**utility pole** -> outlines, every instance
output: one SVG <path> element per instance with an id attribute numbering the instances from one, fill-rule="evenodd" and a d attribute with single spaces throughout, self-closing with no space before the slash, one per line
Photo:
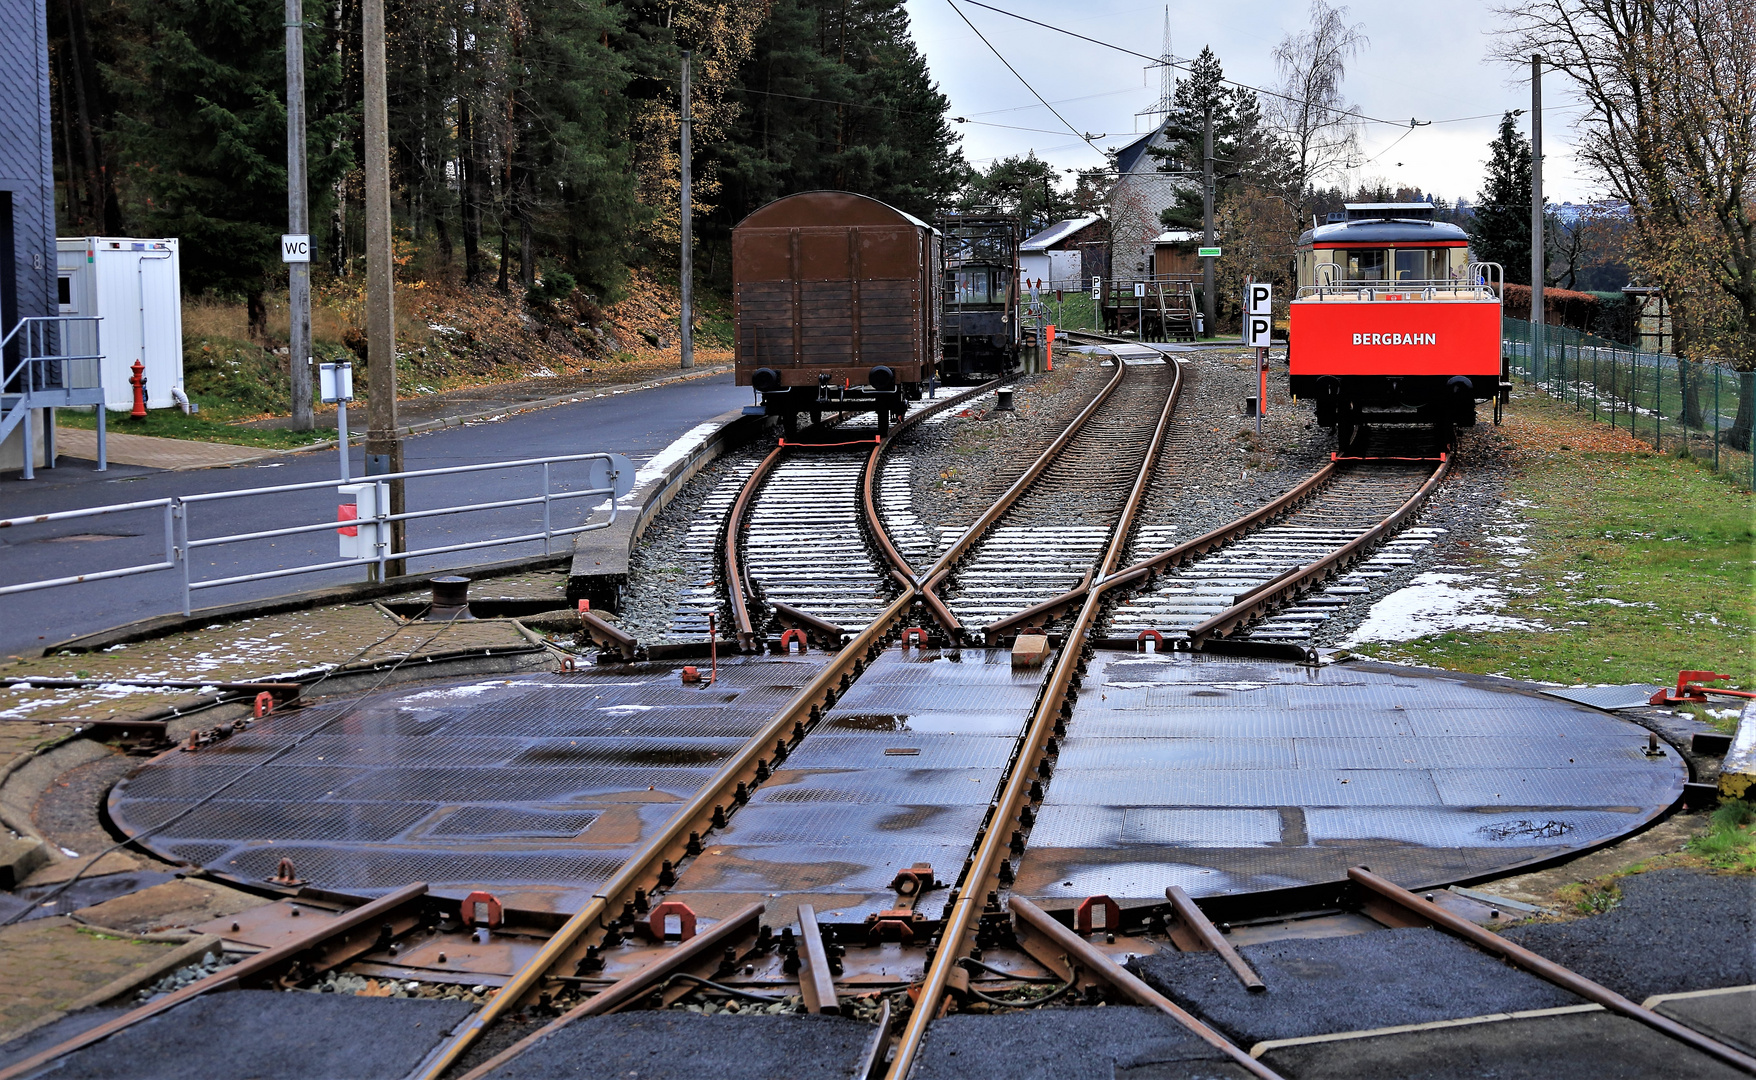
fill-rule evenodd
<path id="1" fill-rule="evenodd" d="M 1531 252 L 1531 339 L 1533 378 L 1540 381 L 1546 377 L 1544 276 L 1545 272 L 1544 201 L 1542 174 L 1543 147 L 1541 77 L 1542 56 L 1534 53 L 1531 58 L 1532 119 L 1531 124 L 1532 159 Z"/>
<path id="2" fill-rule="evenodd" d="M 389 179 L 384 0 L 362 0 L 365 126 L 365 178 L 369 394 L 366 475 L 387 475 L 403 471 L 402 443 L 398 435 L 392 234 Z M 390 483 L 390 513 L 401 514 L 405 509 L 403 481 L 394 479 Z M 390 551 L 406 550 L 406 522 L 396 520 L 389 531 Z M 404 571 L 403 559 L 386 563 L 386 575 L 395 577 Z"/>
<path id="3" fill-rule="evenodd" d="M 692 207 L 691 194 L 691 126 L 690 50 L 682 51 L 681 72 L 680 161 L 681 165 L 680 217 L 681 233 L 680 282 L 681 308 L 680 348 L 682 369 L 691 369 L 694 363 L 692 329 L 693 299 Z"/>
<path id="4" fill-rule="evenodd" d="M 289 233 L 296 235 L 309 235 L 307 186 L 302 0 L 285 0 L 285 56 L 287 87 L 287 167 Z M 289 277 L 289 365 L 293 427 L 299 431 L 313 428 L 310 320 L 310 265 L 307 261 L 288 263 Z M 346 432 L 339 433 L 345 448 Z"/>
<path id="5" fill-rule="evenodd" d="M 1215 243 L 1214 218 L 1214 183 L 1213 172 L 1214 162 L 1211 105 L 1204 106 L 1203 115 L 1204 151 L 1203 180 L 1204 246 L 1211 248 Z M 1215 334 L 1214 259 L 1210 256 L 1202 257 L 1203 271 L 1203 305 L 1204 333 L 1208 336 Z"/>

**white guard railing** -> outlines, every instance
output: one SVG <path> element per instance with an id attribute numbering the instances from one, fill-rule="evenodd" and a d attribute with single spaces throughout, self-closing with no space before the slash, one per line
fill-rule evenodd
<path id="1" fill-rule="evenodd" d="M 617 500 L 632 489 L 636 468 L 623 454 L 593 453 L 505 461 L 367 476 L 361 480 L 378 488 L 369 513 L 355 518 L 190 539 L 192 511 L 198 506 L 252 497 L 361 487 L 330 480 L 207 493 L 109 505 L 0 520 L 0 530 L 158 509 L 163 513 L 164 555 L 156 561 L 53 578 L 0 586 L 0 596 L 76 584 L 181 569 L 182 613 L 191 614 L 193 594 L 202 590 L 346 568 L 371 567 L 381 580 L 388 562 L 541 540 L 548 555 L 556 538 L 606 528 L 616 522 Z M 351 557 L 207 579 L 194 578 L 192 554 L 204 549 L 349 528 L 357 528 L 366 550 Z M 541 492 L 530 496 L 389 513 L 389 482 L 512 469 L 540 468 Z M 541 506 L 541 531 L 394 551 L 392 523 L 522 506 Z M 589 498 L 588 516 L 607 500 L 610 513 L 602 520 L 555 528 L 552 513 L 553 504 Z M 586 489 L 556 491 L 552 486 L 552 468 L 557 465 L 589 462 Z"/>

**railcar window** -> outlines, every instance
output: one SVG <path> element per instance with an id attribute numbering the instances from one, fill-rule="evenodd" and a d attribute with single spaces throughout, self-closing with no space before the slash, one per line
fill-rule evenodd
<path id="1" fill-rule="evenodd" d="M 994 302 L 991 284 L 992 269 L 984 267 L 971 269 L 961 269 L 956 271 L 953 287 L 953 304 L 984 304 Z"/>
<path id="2" fill-rule="evenodd" d="M 1400 249 L 1395 252 L 1396 281 L 1420 281 L 1443 280 L 1448 276 L 1446 249 Z"/>
<path id="3" fill-rule="evenodd" d="M 1353 249 L 1346 251 L 1346 275 L 1349 280 L 1362 281 L 1385 280 L 1386 255 L 1385 249 Z"/>

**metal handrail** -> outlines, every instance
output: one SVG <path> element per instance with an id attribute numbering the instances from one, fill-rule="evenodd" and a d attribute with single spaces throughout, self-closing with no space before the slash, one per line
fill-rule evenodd
<path id="1" fill-rule="evenodd" d="M 181 568 L 182 612 L 190 615 L 192 594 L 201 590 L 349 568 L 368 567 L 381 578 L 388 562 L 541 540 L 548 555 L 556 538 L 607 528 L 617 522 L 618 480 L 635 466 L 619 455 L 600 452 L 471 464 L 369 476 L 364 481 L 378 485 L 377 513 L 346 521 L 327 521 L 209 537 L 190 538 L 191 510 L 197 505 L 244 498 L 338 489 L 335 479 L 177 496 L 0 520 L 1 529 L 123 513 L 157 510 L 164 514 L 164 556 L 155 562 L 1 586 L 0 596 Z M 190 555 L 200 549 L 331 531 L 348 526 L 372 529 L 374 549 L 356 556 L 211 579 L 195 579 Z M 541 468 L 541 492 L 536 495 L 395 512 L 389 511 L 388 486 L 391 480 L 421 479 L 528 467 Z M 391 523 L 466 513 L 541 505 L 543 528 L 511 536 L 400 550 L 393 549 Z M 600 461 L 607 465 L 608 486 L 551 491 L 552 465 Z M 557 528 L 550 517 L 552 504 L 583 498 L 594 500 L 585 523 Z M 608 502 L 610 512 L 601 520 L 590 520 L 599 510 L 598 502 Z"/>
<path id="2" fill-rule="evenodd" d="M 1331 295 L 1351 294 L 1358 299 L 1375 299 L 1378 294 L 1421 292 L 1426 299 L 1436 299 L 1440 293 L 1449 293 L 1453 296 L 1467 295 L 1473 298 L 1498 300 L 1504 289 L 1503 269 L 1499 263 L 1469 263 L 1460 278 L 1386 280 L 1382 279 L 1344 279 L 1339 263 L 1327 262 L 1316 265 L 1313 269 L 1314 284 L 1299 286 L 1296 299 L 1321 298 Z"/>
<path id="3" fill-rule="evenodd" d="M 27 364 L 49 360 L 61 361 L 74 360 L 100 360 L 104 358 L 101 352 L 92 354 L 38 351 L 48 349 L 47 324 L 81 322 L 94 324 L 93 336 L 96 341 L 95 325 L 103 320 L 101 316 L 31 316 L 20 318 L 11 329 L 0 335 L 0 387 Z M 17 364 L 9 374 L 5 366 L 5 350 L 23 332 L 22 353 Z M 64 332 L 60 336 L 64 346 L 69 335 Z"/>

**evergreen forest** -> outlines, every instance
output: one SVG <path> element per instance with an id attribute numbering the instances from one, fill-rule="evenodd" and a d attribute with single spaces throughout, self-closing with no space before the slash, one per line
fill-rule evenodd
<path id="1" fill-rule="evenodd" d="M 529 292 L 546 278 L 614 300 L 638 266 L 674 276 L 679 223 L 680 66 L 690 55 L 697 271 L 712 284 L 729 280 L 729 232 L 742 216 L 775 197 L 824 186 L 863 192 L 923 217 L 948 204 L 966 172 L 943 97 L 933 83 L 899 0 L 386 0 L 392 184 L 399 263 L 420 276 Z M 182 237 L 185 290 L 246 301 L 255 322 L 279 273 L 278 238 L 287 228 L 285 11 L 282 4 L 231 0 L 49 0 L 58 229 L 62 235 L 162 235 Z M 336 278 L 363 274 L 362 65 L 360 0 L 307 1 L 303 8 L 310 216 L 316 263 Z"/>

